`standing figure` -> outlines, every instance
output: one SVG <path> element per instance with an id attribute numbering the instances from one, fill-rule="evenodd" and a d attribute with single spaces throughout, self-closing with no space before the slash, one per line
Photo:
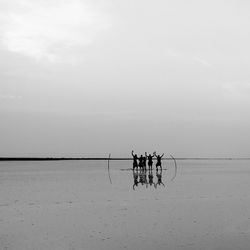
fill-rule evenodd
<path id="1" fill-rule="evenodd" d="M 139 167 L 142 171 L 144 163 L 144 158 L 142 154 L 139 158 Z"/>
<path id="2" fill-rule="evenodd" d="M 149 154 L 147 157 L 147 153 L 145 153 L 148 160 L 148 164 L 149 170 L 151 169 L 152 170 L 153 161 L 154 153 L 153 155 Z"/>
<path id="3" fill-rule="evenodd" d="M 138 162 L 137 164 L 138 157 L 136 153 L 135 155 L 133 149 L 131 153 L 133 157 L 133 171 L 135 168 L 138 169 Z"/>
<path id="4" fill-rule="evenodd" d="M 164 154 L 164 153 L 160 156 L 161 155 L 156 155 L 156 152 L 154 152 L 154 156 L 155 156 L 157 160 L 156 167 L 157 171 L 159 166 L 162 171 L 162 162 L 161 161 Z"/>
<path id="5" fill-rule="evenodd" d="M 146 170 L 146 163 L 147 157 L 147 153 L 145 151 L 145 156 L 143 156 L 143 169 Z"/>

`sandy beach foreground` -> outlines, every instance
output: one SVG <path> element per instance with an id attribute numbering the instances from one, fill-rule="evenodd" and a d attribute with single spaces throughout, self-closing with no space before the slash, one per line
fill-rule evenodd
<path id="1" fill-rule="evenodd" d="M 70 250 L 74 249 L 95 250 L 140 249 L 146 250 L 175 249 L 206 249 L 210 250 L 217 249 L 233 250 L 238 249 L 246 250 L 250 249 L 250 161 L 178 161 L 178 170 L 176 178 L 171 182 L 175 171 L 173 161 L 163 161 L 164 169 L 162 173 L 162 180 L 165 186 L 149 186 L 139 184 L 133 191 L 133 171 L 129 170 L 131 162 L 125 161 L 110 161 L 110 175 L 112 183 L 110 183 L 107 168 L 107 161 L 62 161 L 60 162 L 0 162 L 0 249 L 27 250 L 43 250 L 47 249 L 60 250 Z"/>

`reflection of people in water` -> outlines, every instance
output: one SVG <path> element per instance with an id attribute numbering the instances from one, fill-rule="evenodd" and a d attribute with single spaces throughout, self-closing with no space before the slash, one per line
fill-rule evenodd
<path id="1" fill-rule="evenodd" d="M 154 152 L 154 156 L 156 157 L 157 161 L 156 165 L 156 169 L 157 171 L 159 166 L 162 171 L 162 162 L 161 161 L 164 154 L 164 153 L 160 156 L 161 155 L 156 155 L 156 152 Z"/>
<path id="2" fill-rule="evenodd" d="M 154 153 L 152 156 L 151 154 L 147 155 L 147 151 L 145 154 L 148 160 L 148 164 L 149 170 L 151 169 L 152 170 L 153 161 Z"/>
<path id="3" fill-rule="evenodd" d="M 155 187 L 156 189 L 158 184 L 159 186 L 162 185 L 165 187 L 164 183 L 162 181 L 162 168 L 159 172 L 158 170 L 158 168 L 156 171 L 157 183 L 155 183 Z"/>
<path id="4" fill-rule="evenodd" d="M 135 186 L 138 186 L 139 181 L 138 180 L 139 176 L 138 171 L 138 169 L 134 170 L 133 171 L 133 175 L 134 181 L 133 188 L 135 191 Z"/>
<path id="5" fill-rule="evenodd" d="M 138 162 L 137 164 L 138 157 L 136 153 L 135 155 L 133 149 L 131 153 L 133 157 L 133 171 L 135 168 L 138 169 Z"/>
<path id="6" fill-rule="evenodd" d="M 156 170 L 156 175 L 155 175 L 157 180 L 154 183 L 154 177 L 152 169 L 150 169 L 147 173 L 147 170 L 141 169 L 137 169 L 133 170 L 133 190 L 141 184 L 143 186 L 147 186 L 145 187 L 152 186 L 155 188 L 157 188 L 157 186 L 161 186 L 165 187 L 165 185 L 162 180 L 162 170 Z"/>
<path id="7" fill-rule="evenodd" d="M 148 184 L 147 179 L 146 170 L 142 169 L 141 169 L 139 173 L 139 183 L 143 184 L 142 185 L 146 184 L 146 188 Z"/>
<path id="8" fill-rule="evenodd" d="M 148 176 L 148 182 L 151 187 L 153 184 L 155 185 L 153 181 L 153 174 L 152 169 L 149 169 Z"/>
<path id="9" fill-rule="evenodd" d="M 140 182 L 142 186 L 145 185 L 146 185 L 147 188 L 148 184 L 146 172 L 145 170 L 141 169 L 140 170 L 136 169 L 137 170 L 133 170 L 133 180 L 134 178 L 133 190 L 135 190 L 135 187 L 138 187 L 138 185 Z"/>

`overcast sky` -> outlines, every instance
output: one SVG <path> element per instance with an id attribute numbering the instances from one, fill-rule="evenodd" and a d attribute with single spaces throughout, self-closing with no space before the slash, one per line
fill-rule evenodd
<path id="1" fill-rule="evenodd" d="M 250 3 L 245 0 L 156 0 L 86 0 L 0 0 L 0 156 L 107 156 L 109 152 L 114 156 L 129 156 L 132 149 L 139 153 L 155 150 L 180 157 L 207 156 L 250 156 L 250 114 Z"/>

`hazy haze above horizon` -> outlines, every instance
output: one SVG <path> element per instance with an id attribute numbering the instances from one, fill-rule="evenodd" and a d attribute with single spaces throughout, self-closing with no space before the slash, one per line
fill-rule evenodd
<path id="1" fill-rule="evenodd" d="M 181 157 L 207 156 L 224 157 L 250 157 L 250 118 L 249 114 L 250 102 L 250 32 L 250 2 L 243 0 L 216 0 L 207 1 L 161 0 L 157 1 L 141 0 L 116 1 L 110 0 L 0 0 L 0 139 L 0 156 L 106 156 L 110 152 L 114 156 L 129 156 L 132 149 L 139 153 L 157 151 Z"/>

